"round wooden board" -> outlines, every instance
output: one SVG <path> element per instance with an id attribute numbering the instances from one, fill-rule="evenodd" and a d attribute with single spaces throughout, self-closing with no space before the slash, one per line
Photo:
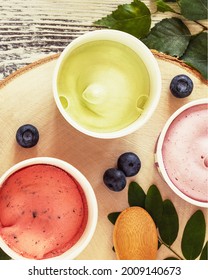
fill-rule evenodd
<path id="1" fill-rule="evenodd" d="M 1 130 L 0 139 L 0 176 L 15 163 L 28 158 L 40 156 L 47 156 L 60 158 L 72 164 L 84 174 L 93 186 L 97 198 L 99 209 L 99 217 L 96 231 L 89 245 L 77 259 L 117 259 L 112 249 L 112 241 L 113 225 L 108 221 L 107 216 L 110 212 L 121 211 L 128 207 L 127 191 L 128 187 L 119 193 L 112 192 L 104 186 L 102 179 L 103 173 L 107 168 L 115 166 L 118 156 L 122 153 L 128 151 L 136 152 L 141 159 L 142 167 L 138 175 L 132 178 L 128 178 L 128 184 L 132 181 L 138 182 L 146 192 L 151 184 L 156 184 L 161 192 L 163 199 L 170 199 L 174 204 L 179 215 L 180 229 L 178 237 L 173 246 L 174 250 L 181 254 L 180 244 L 184 226 L 192 214 L 199 208 L 184 201 L 171 190 L 161 178 L 154 164 L 154 149 L 157 138 L 165 122 L 173 112 L 184 104 L 192 100 L 207 97 L 207 85 L 198 76 L 176 60 L 171 60 L 167 57 L 155 53 L 162 75 L 162 94 L 160 102 L 153 116 L 144 127 L 126 137 L 110 140 L 97 139 L 81 134 L 68 124 L 60 114 L 54 102 L 52 90 L 52 76 L 58 55 L 51 56 L 30 65 L 17 72 L 0 83 L 0 126 Z M 24 149 L 17 144 L 15 138 L 16 131 L 19 126 L 30 122 L 39 129 L 40 139 L 37 146 L 29 149 Z M 194 89 L 191 95 L 183 100 L 173 97 L 169 92 L 169 85 L 172 78 L 176 75 L 183 73 L 189 75 L 194 83 Z M 159 249 L 157 259 L 174 255 L 163 246 Z M 208 225 L 208 210 L 201 208 L 206 218 L 206 222 Z M 207 231 L 206 241 L 208 236 L 208 229 Z"/>

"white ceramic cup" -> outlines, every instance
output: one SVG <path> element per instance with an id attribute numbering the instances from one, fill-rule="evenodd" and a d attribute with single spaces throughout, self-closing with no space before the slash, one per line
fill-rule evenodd
<path id="1" fill-rule="evenodd" d="M 201 207 L 208 207 L 208 202 L 202 201 L 200 201 L 187 195 L 186 193 L 181 191 L 173 182 L 169 176 L 165 167 L 163 158 L 162 149 L 163 151 L 164 140 L 169 129 L 173 121 L 182 113 L 186 110 L 197 105 L 204 104 L 208 105 L 208 100 L 205 98 L 201 99 L 199 99 L 188 103 L 179 108 L 179 109 L 172 114 L 165 124 L 160 134 L 156 145 L 155 158 L 155 162 L 159 172 L 164 180 L 171 189 L 180 197 L 186 201 L 194 205 Z M 179 152 L 178 157 L 180 157 L 180 153 Z M 192 160 L 190 157 L 190 161 Z M 180 140 L 183 141 L 183 139 Z"/>
<path id="2" fill-rule="evenodd" d="M 88 209 L 88 217 L 86 226 L 84 231 L 82 235 L 78 241 L 69 249 L 60 255 L 47 259 L 73 259 L 77 257 L 86 247 L 89 243 L 93 235 L 96 228 L 98 215 L 98 210 L 97 201 L 92 187 L 89 182 L 84 176 L 83 174 L 70 164 L 62 160 L 56 158 L 46 157 L 36 157 L 38 158 L 33 158 L 22 161 L 16 164 L 9 169 L 1 176 L 0 181 L 0 187 L 5 181 L 9 177 L 15 172 L 25 167 L 37 164 L 46 164 L 54 166 L 59 168 L 65 171 L 73 177 L 80 185 L 83 191 L 86 198 Z M 12 250 L 0 236 L 0 248 L 8 255 L 13 259 L 27 259 L 19 254 Z"/>
<path id="3" fill-rule="evenodd" d="M 161 76 L 159 67 L 155 58 L 151 51 L 137 38 L 127 33 L 121 31 L 113 30 L 97 30 L 86 33 L 75 39 L 67 46 L 58 59 L 55 69 L 53 79 L 53 89 L 55 101 L 58 108 L 63 117 L 67 120 L 66 121 L 79 131 L 87 135 L 92 136 L 98 138 L 109 139 L 121 137 L 129 134 L 135 131 L 144 125 L 152 115 L 155 110 L 160 98 L 161 92 Z M 147 70 L 149 77 L 150 84 L 149 97 L 147 103 L 143 112 L 137 119 L 125 127 L 118 130 L 106 132 L 98 132 L 90 130 L 84 127 L 73 118 L 67 113 L 62 104 L 60 100 L 59 94 L 58 83 L 58 78 L 60 69 L 64 64 L 68 60 L 70 60 L 70 54 L 76 49 L 86 43 L 100 40 L 107 40 L 116 42 L 124 45 L 134 51 L 140 58 L 143 62 Z M 69 105 L 73 107 L 73 103 Z M 119 105 L 119 99 L 118 101 L 118 107 Z"/>

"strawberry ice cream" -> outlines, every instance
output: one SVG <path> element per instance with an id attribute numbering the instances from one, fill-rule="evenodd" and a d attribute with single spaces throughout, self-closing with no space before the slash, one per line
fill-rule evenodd
<path id="1" fill-rule="evenodd" d="M 208 108 L 207 104 L 199 104 L 188 108 L 177 116 L 172 122 L 167 131 L 163 142 L 162 153 L 163 163 L 168 176 L 174 185 L 183 193 L 189 197 L 198 201 L 204 202 L 208 202 Z"/>
<path id="2" fill-rule="evenodd" d="M 36 164 L 24 168 L 17 171 L 6 180 L 0 189 L 0 234 L 9 247 L 24 257 L 36 259 L 43 259 L 58 256 L 74 245 L 80 238 L 86 226 L 88 214 L 88 210 L 85 196 L 81 188 L 74 178 L 60 168 L 51 165 L 43 164 Z"/>

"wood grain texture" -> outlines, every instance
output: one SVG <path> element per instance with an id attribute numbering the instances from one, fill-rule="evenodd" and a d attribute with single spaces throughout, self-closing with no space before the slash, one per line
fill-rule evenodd
<path id="1" fill-rule="evenodd" d="M 69 1 L 65 0 L 59 0 L 55 1 L 45 0 L 32 1 L 26 0 L 14 0 L 4 1 L 0 0 L 0 79 L 4 78 L 19 68 L 37 60 L 45 56 L 60 52 L 75 38 L 88 31 L 95 29 L 92 25 L 93 21 L 109 13 L 119 4 L 125 3 L 125 1 L 113 1 L 107 0 L 103 1 L 89 0 L 84 1 L 78 0 Z"/>
<path id="2" fill-rule="evenodd" d="M 111 13 L 118 5 L 123 4 L 131 3 L 131 0 L 105 0 L 101 1 L 97 0 L 39 0 L 35 1 L 27 0 L 0 0 L 0 81 L 18 69 L 46 56 L 61 52 L 73 39 L 86 32 L 99 28 L 93 25 L 94 21 Z M 158 13 L 152 15 L 152 26 L 164 17 L 172 17 L 170 13 Z M 149 7 L 153 13 L 156 9 L 154 0 L 144 0 L 143 2 Z M 193 23 L 187 21 L 188 26 L 195 31 L 196 27 Z"/>
<path id="3" fill-rule="evenodd" d="M 128 187 L 119 193 L 114 193 L 105 187 L 102 180 L 103 173 L 107 168 L 115 166 L 118 157 L 122 152 L 131 151 L 137 153 L 143 163 L 140 172 L 135 176 L 128 179 L 127 184 L 134 180 L 141 185 L 146 193 L 150 185 L 156 184 L 161 192 L 163 199 L 170 199 L 176 207 L 179 217 L 180 227 L 179 236 L 172 246 L 177 253 L 181 254 L 180 243 L 185 224 L 193 213 L 199 208 L 179 198 L 167 185 L 160 176 L 154 164 L 154 151 L 157 138 L 169 116 L 180 107 L 187 102 L 207 96 L 207 86 L 195 75 L 178 63 L 174 63 L 155 54 L 162 74 L 162 95 L 158 107 L 150 120 L 142 128 L 128 136 L 113 140 L 95 139 L 78 132 L 63 119 L 55 105 L 52 92 L 52 77 L 58 55 L 51 56 L 28 66 L 17 72 L 0 82 L 0 125 L 1 129 L 0 142 L 1 151 L 0 156 L 0 175 L 15 163 L 28 158 L 39 156 L 47 156 L 56 157 L 67 161 L 76 167 L 85 175 L 92 185 L 98 201 L 99 215 L 97 228 L 92 240 L 85 250 L 79 255 L 78 259 L 95 259 L 99 260 L 106 259 L 117 259 L 112 249 L 113 241 L 113 227 L 106 217 L 111 212 L 122 211 L 128 207 L 127 193 Z M 182 73 L 189 75 L 194 83 L 194 91 L 190 96 L 182 100 L 173 97 L 169 92 L 169 83 L 173 76 Z M 24 123 L 32 123 L 39 129 L 40 137 L 38 145 L 30 149 L 21 148 L 16 142 L 15 137 L 17 128 Z M 157 260 L 174 255 L 163 245 L 158 251 Z M 208 209 L 202 209 L 208 226 Z M 206 241 L 208 237 L 208 227 L 206 233 Z"/>

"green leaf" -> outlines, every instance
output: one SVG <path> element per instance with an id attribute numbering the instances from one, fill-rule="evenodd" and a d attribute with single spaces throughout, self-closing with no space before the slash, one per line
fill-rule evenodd
<path id="1" fill-rule="evenodd" d="M 208 260 L 208 241 L 207 241 L 204 247 L 200 256 L 200 260 Z"/>
<path id="2" fill-rule="evenodd" d="M 199 255 L 202 249 L 204 243 L 206 226 L 205 223 L 205 219 L 202 211 L 198 210 L 191 216 L 189 220 L 188 220 L 183 233 L 181 245 L 182 252 L 184 256 L 187 260 L 192 260 L 196 259 Z"/>
<path id="3" fill-rule="evenodd" d="M 181 58 L 183 61 L 200 72 L 205 79 L 208 79 L 207 63 L 208 59 L 208 54 L 207 49 L 208 45 L 207 44 L 208 36 L 206 32 L 201 33 L 191 37 L 191 39 L 186 51 L 182 57 Z"/>
<path id="4" fill-rule="evenodd" d="M 175 14 L 175 10 L 173 9 L 167 4 L 162 0 L 158 0 L 156 1 L 157 11 L 164 12 L 174 12 Z"/>
<path id="5" fill-rule="evenodd" d="M 114 225 L 115 225 L 115 223 L 118 217 L 121 212 L 113 212 L 109 214 L 107 215 L 109 216 L 107 216 L 110 222 Z"/>
<path id="6" fill-rule="evenodd" d="M 106 17 L 94 22 L 96 25 L 108 27 L 108 28 L 120 30 L 131 34 L 139 38 L 145 37 L 148 33 L 150 28 L 151 22 L 151 16 L 150 12 L 148 8 L 145 4 L 138 0 L 135 0 L 130 4 L 119 5 L 116 10 Z"/>
<path id="7" fill-rule="evenodd" d="M 173 56 L 179 57 L 183 55 L 189 43 L 191 36 L 189 29 L 187 27 L 180 19 L 176 18 L 172 18 L 168 19 L 164 19 L 155 25 L 151 30 L 148 36 L 142 40 L 150 49 L 154 49 L 160 52 L 162 52 L 170 55 Z"/>
<path id="8" fill-rule="evenodd" d="M 181 14 L 186 18 L 190 20 L 198 20 L 207 19 L 208 14 L 207 7 L 207 0 L 179 0 L 178 3 L 181 9 Z"/>
<path id="9" fill-rule="evenodd" d="M 0 260 L 8 260 L 12 258 L 10 257 L 9 257 L 1 248 L 0 251 Z"/>
<path id="10" fill-rule="evenodd" d="M 158 189 L 155 185 L 152 185 L 148 190 L 145 201 L 145 208 L 149 214 L 150 214 L 154 221 L 156 225 L 157 227 L 161 219 L 163 211 L 163 203 L 161 195 Z"/>
<path id="11" fill-rule="evenodd" d="M 146 195 L 142 188 L 135 182 L 131 182 L 129 185 L 128 194 L 128 200 L 129 206 L 138 206 L 144 208 L 145 206 L 145 201 Z"/>
<path id="12" fill-rule="evenodd" d="M 165 200 L 163 203 L 163 212 L 162 217 L 158 226 L 161 239 L 169 246 L 173 244 L 177 237 L 179 228 L 179 222 L 178 215 L 175 208 L 173 204 L 170 200 Z"/>

